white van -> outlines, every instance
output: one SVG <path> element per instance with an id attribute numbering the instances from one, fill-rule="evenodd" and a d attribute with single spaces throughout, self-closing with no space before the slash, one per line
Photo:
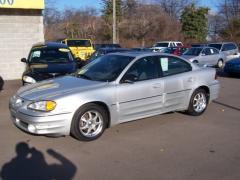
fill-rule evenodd
<path id="1" fill-rule="evenodd" d="M 161 50 L 168 47 L 172 47 L 183 46 L 183 43 L 179 41 L 160 41 L 162 42 L 158 42 L 152 46 L 154 47 L 150 48 L 154 51 L 152 52 L 161 52 Z"/>

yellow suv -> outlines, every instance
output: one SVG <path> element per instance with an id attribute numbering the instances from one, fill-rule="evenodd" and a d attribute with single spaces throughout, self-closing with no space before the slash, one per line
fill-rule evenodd
<path id="1" fill-rule="evenodd" d="M 86 60 L 91 56 L 94 52 L 95 51 L 92 43 L 90 39 L 65 39 L 61 41 L 61 42 L 67 45 L 70 49 L 75 57 L 85 61 Z"/>

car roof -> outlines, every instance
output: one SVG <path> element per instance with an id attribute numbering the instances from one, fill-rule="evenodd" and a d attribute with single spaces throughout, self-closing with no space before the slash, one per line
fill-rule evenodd
<path id="1" fill-rule="evenodd" d="M 33 45 L 32 48 L 36 48 L 38 47 L 41 48 L 39 47 L 52 48 L 67 48 L 69 47 L 65 44 L 57 42 L 44 42 L 42 43 L 38 43 Z"/>
<path id="2" fill-rule="evenodd" d="M 214 44 L 229 44 L 230 43 L 235 44 L 237 43 L 231 42 L 217 42 L 215 43 L 209 43 L 209 45 Z"/>
<path id="3" fill-rule="evenodd" d="M 178 57 L 180 56 L 175 56 L 175 55 L 164 53 L 152 52 L 136 51 L 124 51 L 126 52 L 121 52 L 111 53 L 109 54 L 121 55 L 128 56 L 136 58 L 139 58 L 147 56 L 153 56 L 160 55 L 167 56 Z"/>
<path id="4" fill-rule="evenodd" d="M 168 43 L 172 42 L 179 43 L 183 43 L 179 41 L 159 41 L 156 43 Z"/>

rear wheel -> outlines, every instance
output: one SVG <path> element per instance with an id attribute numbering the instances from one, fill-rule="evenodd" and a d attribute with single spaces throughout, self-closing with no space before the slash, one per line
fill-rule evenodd
<path id="1" fill-rule="evenodd" d="M 71 133 L 73 136 L 79 140 L 88 141 L 94 140 L 100 137 L 103 133 L 106 127 L 108 120 L 108 116 L 106 110 L 102 107 L 98 105 L 90 103 L 82 107 L 75 113 L 72 124 L 71 129 Z"/>
<path id="2" fill-rule="evenodd" d="M 201 115 L 206 109 L 208 104 L 208 97 L 206 91 L 203 89 L 197 89 L 192 95 L 187 112 L 189 114 L 195 116 Z"/>

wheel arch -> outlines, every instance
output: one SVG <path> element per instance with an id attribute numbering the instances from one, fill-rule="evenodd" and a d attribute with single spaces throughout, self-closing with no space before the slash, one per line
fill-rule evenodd
<path id="1" fill-rule="evenodd" d="M 202 89 L 206 91 L 207 95 L 207 100 L 209 103 L 210 95 L 210 88 L 209 87 L 205 85 L 202 85 L 198 87 L 194 90 L 193 94 L 196 90 L 201 89 Z"/>
<path id="2" fill-rule="evenodd" d="M 105 127 L 109 128 L 111 124 L 111 117 L 110 110 L 108 106 L 105 102 L 99 101 L 90 101 L 86 103 L 81 105 L 78 109 L 84 106 L 87 106 L 89 104 L 95 104 L 99 106 L 104 108 L 106 110 L 108 117 L 108 119 L 107 126 Z"/>

